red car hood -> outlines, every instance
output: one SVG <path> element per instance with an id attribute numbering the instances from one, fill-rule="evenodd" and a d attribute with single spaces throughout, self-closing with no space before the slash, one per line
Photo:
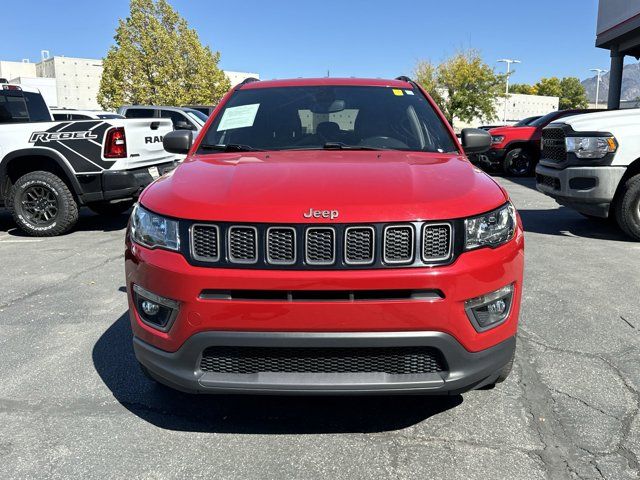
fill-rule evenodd
<path id="1" fill-rule="evenodd" d="M 474 167 L 463 157 L 455 155 L 391 151 L 291 151 L 287 152 L 225 153 L 189 158 L 171 174 L 158 180 L 144 191 L 140 200 L 144 206 L 157 213 L 173 217 L 207 221 L 263 222 L 284 223 L 327 222 L 329 219 L 308 219 L 302 216 L 311 209 L 340 211 L 334 222 L 379 222 L 466 217 L 492 210 L 506 201 L 505 193 L 490 177 Z"/>
<path id="2" fill-rule="evenodd" d="M 499 127 L 489 130 L 489 132 L 492 136 L 503 135 L 508 141 L 515 140 L 528 140 L 533 138 L 537 128 L 528 126 L 518 127 L 504 126 L 506 127 Z"/>

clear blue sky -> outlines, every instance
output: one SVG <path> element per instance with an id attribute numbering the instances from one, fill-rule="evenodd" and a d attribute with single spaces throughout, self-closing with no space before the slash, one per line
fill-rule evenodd
<path id="1" fill-rule="evenodd" d="M 422 0 L 405 2 L 352 0 L 281 1 L 251 0 L 228 2 L 197 0 L 171 0 L 172 4 L 198 32 L 202 42 L 221 52 L 221 65 L 224 69 L 258 72 L 263 79 L 276 78 L 322 76 L 329 70 L 332 76 L 394 77 L 401 74 L 410 74 L 419 59 L 441 60 L 458 49 L 470 47 L 479 48 L 486 62 L 502 71 L 504 65 L 495 63 L 496 59 L 506 57 L 520 59 L 522 63 L 512 78 L 513 82 L 534 82 L 543 76 L 576 76 L 582 79 L 591 76 L 589 68 L 609 68 L 608 52 L 594 47 L 597 10 L 597 0 L 544 0 L 530 1 L 508 0 Z M 2 41 L 0 45 L 0 60 L 38 59 L 40 50 L 47 49 L 54 55 L 101 58 L 112 43 L 117 20 L 128 13 L 128 0 L 90 1 L 57 0 L 53 2 L 22 0 L 4 2 L 2 9 Z"/>

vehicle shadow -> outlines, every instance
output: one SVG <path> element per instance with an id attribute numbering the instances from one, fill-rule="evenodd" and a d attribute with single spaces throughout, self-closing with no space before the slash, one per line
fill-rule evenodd
<path id="1" fill-rule="evenodd" d="M 132 346 L 128 313 L 123 313 L 96 342 L 92 354 L 95 369 L 114 396 L 125 408 L 144 420 L 160 428 L 181 431 L 228 433 L 263 434 L 366 433 L 390 431 L 406 428 L 462 404 L 462 396 L 427 397 L 423 396 L 392 396 L 316 397 L 197 395 L 184 394 L 155 384 L 142 375 L 137 365 Z"/>
<path id="2" fill-rule="evenodd" d="M 605 219 L 589 219 L 566 207 L 561 207 L 557 209 L 518 209 L 523 222 L 525 232 L 531 232 L 549 235 L 566 236 L 572 236 L 604 240 L 609 240 L 627 242 L 633 241 L 623 233 L 613 221 Z"/>
<path id="3" fill-rule="evenodd" d="M 98 231 L 109 232 L 121 230 L 126 228 L 131 210 L 118 215 L 111 216 L 97 215 L 87 208 L 82 208 L 80 211 L 78 222 L 72 230 L 65 235 L 80 231 Z M 18 229 L 12 217 L 6 209 L 0 207 L 0 233 L 6 233 L 12 236 L 19 237 L 28 237 L 28 235 Z"/>

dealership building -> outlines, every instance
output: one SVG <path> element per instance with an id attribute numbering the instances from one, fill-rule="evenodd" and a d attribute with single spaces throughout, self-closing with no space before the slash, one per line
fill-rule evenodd
<path id="1" fill-rule="evenodd" d="M 608 108 L 613 109 L 620 107 L 623 68 L 625 56 L 630 56 L 640 59 L 640 1 L 622 0 L 600 0 L 598 15 L 596 46 L 602 48 L 610 50 L 611 54 L 610 79 L 609 87 Z"/>

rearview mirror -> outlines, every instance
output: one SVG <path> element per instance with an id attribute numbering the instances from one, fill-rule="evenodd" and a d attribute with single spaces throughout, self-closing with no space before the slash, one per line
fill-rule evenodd
<path id="1" fill-rule="evenodd" d="M 189 130 L 176 130 L 166 134 L 163 138 L 163 147 L 168 153 L 183 154 L 187 154 L 189 151 L 193 143 L 193 133 Z"/>
<path id="2" fill-rule="evenodd" d="M 482 153 L 488 151 L 491 145 L 491 135 L 486 131 L 481 129 L 467 128 L 461 131 L 461 143 L 465 153 L 467 154 L 474 153 Z"/>

